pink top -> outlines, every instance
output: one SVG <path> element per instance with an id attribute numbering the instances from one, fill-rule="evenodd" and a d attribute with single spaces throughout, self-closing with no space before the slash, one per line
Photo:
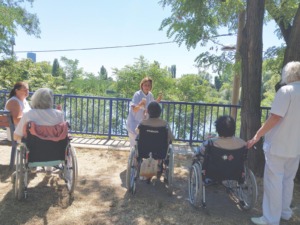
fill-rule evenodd
<path id="1" fill-rule="evenodd" d="M 30 133 L 35 136 L 36 136 L 41 139 L 46 140 L 54 141 L 58 141 L 62 140 L 66 138 L 68 134 L 68 124 L 67 122 L 63 122 L 53 126 L 39 125 L 33 122 L 28 122 L 32 125 L 31 126 L 29 129 Z M 25 137 L 27 136 L 27 132 L 26 130 L 27 124 L 24 128 L 23 132 Z"/>

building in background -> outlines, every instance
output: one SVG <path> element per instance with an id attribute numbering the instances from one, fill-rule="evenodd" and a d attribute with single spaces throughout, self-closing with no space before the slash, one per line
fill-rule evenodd
<path id="1" fill-rule="evenodd" d="M 35 64 L 36 60 L 36 53 L 28 52 L 27 54 L 27 58 L 31 59 Z"/>

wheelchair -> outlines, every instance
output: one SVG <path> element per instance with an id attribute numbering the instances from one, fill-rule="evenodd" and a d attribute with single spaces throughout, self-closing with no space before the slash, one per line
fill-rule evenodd
<path id="1" fill-rule="evenodd" d="M 38 167 L 43 167 L 48 166 L 53 167 L 58 171 L 59 175 L 66 183 L 69 194 L 73 194 L 77 182 L 78 170 L 76 154 L 75 148 L 71 144 L 71 139 L 68 134 L 68 123 L 64 122 L 63 124 L 54 126 L 39 126 L 32 122 L 26 124 L 26 137 L 22 139 L 22 142 L 17 150 L 16 159 L 16 170 L 12 177 L 12 180 L 14 184 L 14 197 L 19 200 L 26 199 L 28 195 L 27 190 L 29 181 L 28 180 L 28 176 L 31 170 L 33 170 Z M 53 141 L 53 136 L 51 138 L 45 134 L 50 131 L 51 135 L 57 135 Z"/>
<path id="2" fill-rule="evenodd" d="M 206 149 L 204 155 L 198 153 L 194 158 L 192 164 L 189 170 L 188 185 L 189 200 L 192 205 L 196 207 L 206 207 L 206 199 L 205 192 L 207 187 L 213 184 L 222 184 L 226 189 L 226 191 L 234 202 L 237 203 L 242 210 L 249 210 L 253 208 L 257 200 L 257 186 L 256 179 L 252 171 L 245 165 L 248 150 L 245 146 L 239 149 L 229 150 L 220 148 L 213 146 L 211 142 Z"/>
<path id="3" fill-rule="evenodd" d="M 132 148 L 128 159 L 127 169 L 126 176 L 126 184 L 127 190 L 133 194 L 135 194 L 136 190 L 136 186 L 140 178 L 140 170 L 143 159 L 149 158 L 150 154 L 155 160 L 159 160 L 159 169 L 157 175 L 157 177 L 159 180 L 162 174 L 169 194 L 172 195 L 173 189 L 174 158 L 174 154 L 173 150 L 172 145 L 168 140 L 168 127 L 154 127 L 143 125 L 139 125 L 139 134 L 136 139 L 136 144 L 134 148 Z"/>

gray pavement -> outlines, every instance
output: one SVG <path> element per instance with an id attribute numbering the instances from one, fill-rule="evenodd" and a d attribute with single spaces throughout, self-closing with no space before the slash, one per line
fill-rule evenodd
<path id="1" fill-rule="evenodd" d="M 130 145 L 128 139 L 119 137 L 119 138 L 114 137 L 113 139 L 98 138 L 82 137 L 75 135 L 77 136 L 73 136 L 71 143 L 76 148 L 87 148 L 109 150 L 114 150 L 129 151 L 130 149 Z M 173 145 L 173 149 L 175 154 L 184 155 L 192 155 L 193 153 L 191 148 L 188 143 L 178 142 L 176 142 L 171 145 Z M 9 145 L 9 141 L 8 143 L 6 136 L 6 131 L 4 130 L 0 130 L 0 145 Z"/>

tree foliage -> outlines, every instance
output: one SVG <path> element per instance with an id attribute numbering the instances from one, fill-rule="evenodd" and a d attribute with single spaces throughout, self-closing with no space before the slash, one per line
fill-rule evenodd
<path id="1" fill-rule="evenodd" d="M 54 59 L 52 67 L 52 76 L 57 77 L 60 75 L 60 68 L 59 63 L 57 59 Z"/>
<path id="2" fill-rule="evenodd" d="M 134 92 L 140 89 L 140 84 L 141 80 L 145 77 L 150 77 L 153 79 L 153 83 L 152 92 L 157 97 L 159 92 L 163 92 L 164 99 L 171 99 L 171 96 L 173 96 L 174 81 L 171 78 L 171 74 L 167 68 L 161 68 L 157 62 L 150 63 L 142 56 L 140 56 L 133 65 L 128 65 L 124 67 L 124 68 L 120 70 L 115 68 L 113 69 L 116 80 L 116 90 L 118 97 L 132 98 Z"/>
<path id="3" fill-rule="evenodd" d="M 61 85 L 63 85 L 64 81 L 63 79 L 58 77 L 54 78 L 51 73 L 51 65 L 47 62 L 33 63 L 31 59 L 22 60 L 20 61 L 16 61 L 13 59 L 4 60 L 0 61 L 0 77 L 1 89 L 5 89 L 9 90 L 13 87 L 16 82 L 21 81 L 25 81 L 29 83 L 30 91 L 34 91 L 41 87 L 48 87 L 54 90 L 58 90 Z"/>
<path id="4" fill-rule="evenodd" d="M 17 36 L 17 30 L 19 26 L 29 35 L 33 35 L 39 37 L 40 34 L 39 21 L 36 15 L 28 12 L 24 6 L 26 2 L 30 3 L 31 8 L 34 0 L 2 0 L 0 3 L 0 54 L 8 55 L 12 54 L 11 50 L 14 43 L 14 37 Z"/>
<path id="5" fill-rule="evenodd" d="M 106 68 L 102 65 L 100 69 L 100 74 L 99 72 L 100 80 L 107 80 L 108 76 Z"/>

